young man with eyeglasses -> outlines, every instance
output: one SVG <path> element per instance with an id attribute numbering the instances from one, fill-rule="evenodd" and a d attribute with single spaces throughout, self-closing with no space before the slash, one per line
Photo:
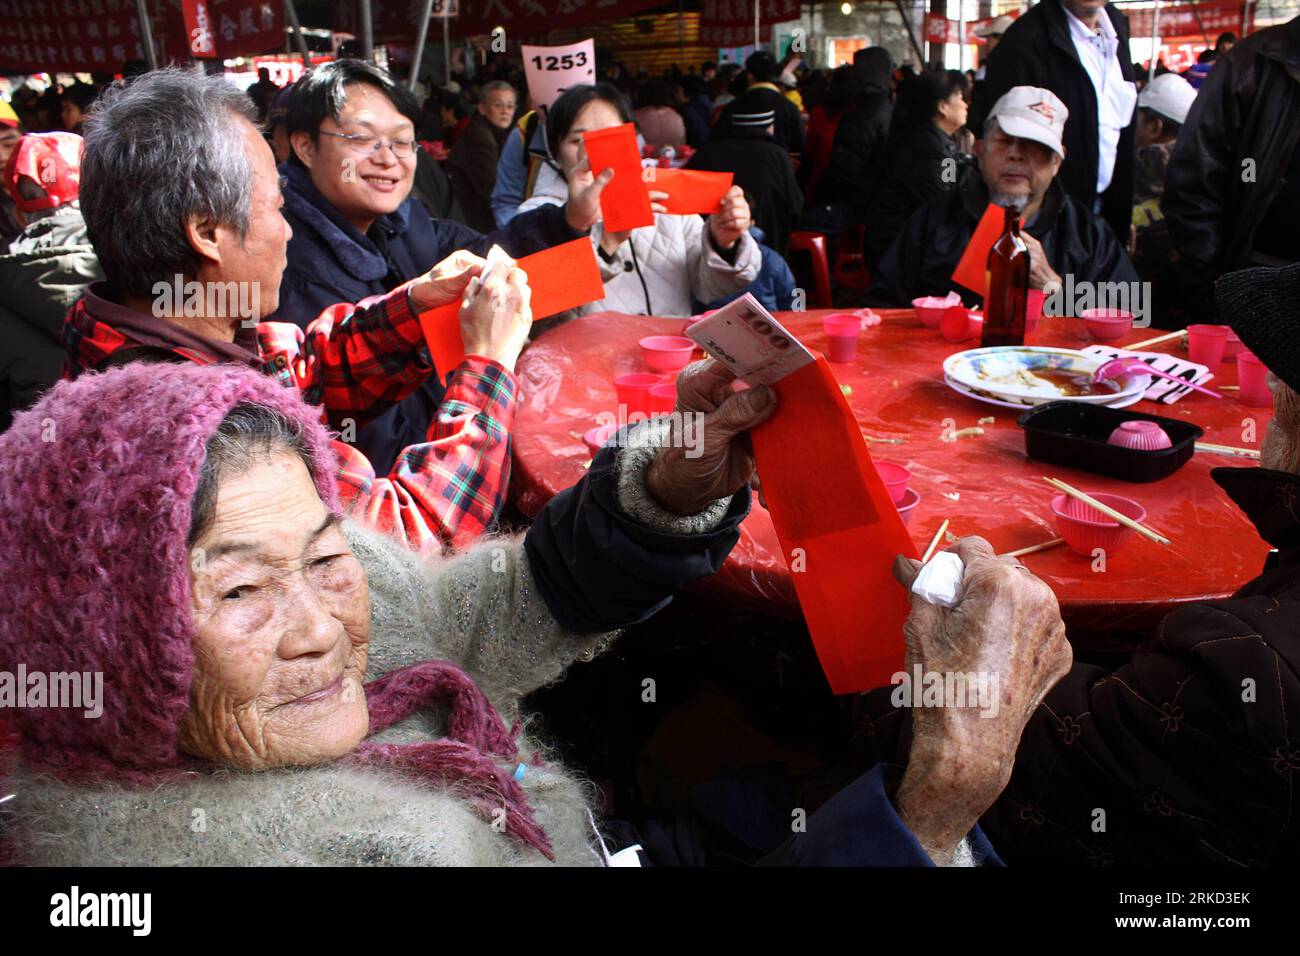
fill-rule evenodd
<path id="1" fill-rule="evenodd" d="M 284 177 L 284 216 L 292 228 L 277 312 L 269 318 L 305 326 L 326 308 L 337 302 L 357 302 L 386 292 L 419 275 L 459 249 L 483 256 L 494 242 L 516 258 L 586 235 L 599 203 L 572 193 L 566 206 L 546 207 L 516 218 L 507 227 L 485 236 L 459 222 L 432 218 L 411 193 L 416 169 L 418 105 L 411 93 L 373 64 L 345 59 L 318 66 L 298 81 L 284 121 L 291 146 L 290 159 L 279 167 Z M 414 394 L 359 431 L 355 444 L 382 475 L 406 446 L 423 442 L 443 402 L 443 390 L 436 373 Z M 511 372 L 492 356 L 484 356 L 483 381 L 505 381 L 513 395 Z"/>

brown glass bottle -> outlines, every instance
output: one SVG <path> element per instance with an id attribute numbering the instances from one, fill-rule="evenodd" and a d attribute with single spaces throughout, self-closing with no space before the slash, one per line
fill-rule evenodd
<path id="1" fill-rule="evenodd" d="M 988 293 L 986 298 L 981 347 L 1023 345 L 1026 331 L 1027 294 L 1029 287 L 1030 257 L 1027 246 L 1020 236 L 1020 222 L 1019 209 L 1014 206 L 1006 206 L 1004 232 L 991 247 L 987 262 L 988 276 Z"/>

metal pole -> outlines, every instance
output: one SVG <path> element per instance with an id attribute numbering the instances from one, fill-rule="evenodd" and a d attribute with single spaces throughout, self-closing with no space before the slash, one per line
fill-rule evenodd
<path id="1" fill-rule="evenodd" d="M 304 71 L 311 68 L 310 56 L 297 14 L 294 0 L 283 0 L 284 13 L 291 26 L 296 43 L 304 64 Z"/>
<path id="2" fill-rule="evenodd" d="M 756 51 L 760 45 L 760 0 L 754 0 L 754 43 Z"/>
<path id="3" fill-rule="evenodd" d="M 1160 5 L 1159 0 L 1155 0 L 1155 5 L 1153 17 L 1152 44 L 1152 49 L 1149 62 L 1148 75 L 1148 83 L 1154 78 L 1159 49 L 1159 27 Z"/>
<path id="4" fill-rule="evenodd" d="M 966 55 L 967 51 L 966 46 L 966 35 L 965 0 L 958 0 L 959 12 L 959 69 L 964 72 Z"/>
<path id="5" fill-rule="evenodd" d="M 373 48 L 372 15 L 370 0 L 359 0 L 359 12 L 361 23 L 362 58 L 369 62 L 373 62 Z"/>
<path id="6" fill-rule="evenodd" d="M 135 7 L 139 28 L 141 44 L 144 52 L 147 66 L 150 71 L 157 70 L 157 60 L 150 21 L 146 6 L 146 0 L 135 0 Z"/>
<path id="7" fill-rule="evenodd" d="M 414 91 L 418 82 L 419 70 L 423 56 L 423 52 L 427 36 L 428 25 L 432 12 L 434 0 L 424 0 L 422 16 L 418 23 L 415 44 L 413 52 L 408 88 Z"/>
<path id="8" fill-rule="evenodd" d="M 905 11 L 901 0 L 893 0 L 903 22 L 907 29 L 910 44 L 918 59 L 918 64 L 923 66 L 925 62 L 924 54 L 918 40 L 909 17 Z"/>
<path id="9" fill-rule="evenodd" d="M 443 17 L 442 22 L 444 61 L 444 83 L 448 85 L 451 81 L 451 48 L 449 34 L 449 18 Z"/>
<path id="10" fill-rule="evenodd" d="M 677 18 L 679 49 L 679 66 L 685 72 L 684 36 L 685 32 L 684 23 L 683 0 L 678 0 L 677 9 Z"/>

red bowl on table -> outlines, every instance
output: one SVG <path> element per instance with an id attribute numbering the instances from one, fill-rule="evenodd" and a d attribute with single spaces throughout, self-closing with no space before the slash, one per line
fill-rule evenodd
<path id="1" fill-rule="evenodd" d="M 1115 309 L 1088 309 L 1081 312 L 1087 330 L 1094 340 L 1101 342 L 1118 340 L 1131 330 L 1134 317 L 1131 312 Z"/>
<path id="2" fill-rule="evenodd" d="M 934 301 L 939 297 L 922 297 L 912 300 L 912 305 L 918 318 L 924 327 L 932 329 L 938 329 L 946 311 L 951 306 L 945 305 L 936 307 L 923 305 L 927 300 Z"/>
<path id="3" fill-rule="evenodd" d="M 944 339 L 952 344 L 978 338 L 982 335 L 983 321 L 983 316 L 963 306 L 955 306 L 945 311 L 939 327 L 940 332 Z"/>
<path id="4" fill-rule="evenodd" d="M 911 475 L 908 469 L 898 464 L 887 461 L 875 461 L 875 467 L 890 494 L 891 498 L 895 505 L 899 505 L 906 499 Z"/>
<path id="5" fill-rule="evenodd" d="M 1132 530 L 1089 505 L 1068 495 L 1062 494 L 1052 498 L 1051 506 L 1059 533 L 1074 552 L 1091 558 L 1094 550 L 1101 548 L 1109 558 L 1125 546 L 1134 534 Z M 1091 497 L 1139 523 L 1146 517 L 1146 509 L 1138 502 L 1122 496 L 1095 492 L 1087 492 Z"/>
<path id="6" fill-rule="evenodd" d="M 903 520 L 904 526 L 909 523 L 914 510 L 921 500 L 919 493 L 912 489 L 906 489 L 903 498 L 901 502 L 896 502 L 897 509 Z"/>
<path id="7" fill-rule="evenodd" d="M 679 370 L 687 365 L 696 346 L 692 340 L 683 336 L 656 335 L 646 337 L 639 340 L 645 362 L 650 369 L 657 372 L 671 372 Z"/>

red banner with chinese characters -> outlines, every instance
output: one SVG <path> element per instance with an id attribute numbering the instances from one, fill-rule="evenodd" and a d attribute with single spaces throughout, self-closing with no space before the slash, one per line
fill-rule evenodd
<path id="1" fill-rule="evenodd" d="M 23 71 L 118 72 L 128 60 L 145 60 L 133 0 L 0 0 L 0 68 Z M 283 48 L 284 39 L 282 5 L 278 0 L 186 0 L 182 3 L 150 0 L 151 19 L 159 61 L 184 60 L 196 56 L 225 58 Z M 212 50 L 206 53 L 195 52 L 195 44 Z"/>
<path id="2" fill-rule="evenodd" d="M 490 34 L 497 26 L 505 28 L 508 44 L 521 38 L 543 36 L 550 30 L 631 16 L 662 5 L 664 0 L 475 0 L 474 4 L 460 3 L 460 12 L 449 20 L 450 36 L 459 37 Z M 423 3 L 419 0 L 372 0 L 372 30 L 375 43 L 413 42 Z M 332 21 L 336 31 L 360 35 L 357 3 L 353 0 L 333 0 Z M 435 23 L 430 26 L 429 43 L 437 42 L 442 25 Z"/>
<path id="3" fill-rule="evenodd" d="M 956 44 L 961 42 L 961 22 L 940 15 L 926 13 L 924 21 L 925 40 L 931 43 L 946 44 Z M 993 22 L 994 16 L 965 22 L 965 44 L 976 44 L 979 40 L 975 31 Z M 1008 15 L 1015 19 L 1019 13 L 1014 11 Z"/>
<path id="4" fill-rule="evenodd" d="M 751 45 L 754 41 L 754 0 L 701 0 L 700 42 L 724 48 Z M 800 0 L 758 0 L 761 4 L 760 11 L 761 29 L 767 30 L 777 23 L 797 19 L 800 15 Z"/>
<path id="5" fill-rule="evenodd" d="M 1220 33 L 1231 32 L 1243 36 L 1243 8 L 1241 2 L 1207 2 L 1209 3 L 1161 5 L 1158 25 L 1154 23 L 1154 9 L 1125 10 L 1129 22 L 1130 38 L 1151 37 L 1156 25 L 1161 36 L 1174 38 L 1205 37 L 1211 46 Z M 1245 28 L 1246 33 L 1253 31 L 1253 9 Z"/>

